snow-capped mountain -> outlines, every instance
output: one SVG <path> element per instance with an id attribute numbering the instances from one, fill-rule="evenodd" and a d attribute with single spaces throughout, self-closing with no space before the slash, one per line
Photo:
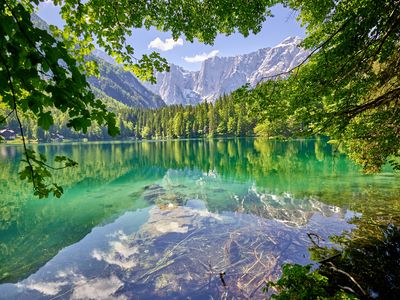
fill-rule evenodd
<path id="1" fill-rule="evenodd" d="M 202 63 L 200 71 L 188 71 L 175 65 L 171 64 L 170 72 L 156 73 L 157 84 L 153 85 L 145 83 L 146 87 L 161 97 L 167 105 L 176 104 L 194 104 L 204 101 L 214 101 L 219 95 L 230 93 L 244 84 L 248 82 L 253 86 L 266 77 L 286 71 L 301 63 L 305 59 L 309 52 L 299 47 L 299 45 L 302 40 L 298 37 L 289 37 L 273 48 L 264 48 L 251 53 L 232 57 L 220 57 L 216 56 L 208 59 Z"/>
<path id="2" fill-rule="evenodd" d="M 192 72 L 185 70 L 181 67 L 177 66 L 173 64 L 170 64 L 170 71 L 161 73 L 160 72 L 156 73 L 156 77 L 157 83 L 153 84 L 147 82 L 143 82 L 144 86 L 154 93 L 160 95 L 161 97 L 167 105 L 179 104 L 188 105 L 194 105 L 201 102 L 201 96 L 195 90 L 195 83 L 197 82 L 198 72 Z"/>
<path id="3" fill-rule="evenodd" d="M 157 83 L 153 85 L 147 82 L 140 82 L 132 73 L 124 71 L 113 59 L 100 50 L 95 50 L 90 56 L 97 60 L 100 66 L 99 70 L 101 75 L 99 78 L 92 77 L 88 78 L 89 83 L 106 95 L 131 107 L 154 108 L 175 104 L 194 105 L 203 101 L 215 101 L 220 95 L 228 94 L 247 83 L 253 86 L 267 77 L 275 75 L 286 71 L 301 63 L 310 53 L 298 46 L 302 40 L 298 37 L 289 37 L 274 47 L 260 49 L 251 53 L 230 57 L 220 57 L 216 56 L 208 59 L 203 62 L 199 71 L 188 71 L 176 65 L 170 63 L 170 72 L 156 73 Z M 31 19 L 37 27 L 48 30 L 48 24 L 36 15 L 32 14 Z"/>
<path id="4" fill-rule="evenodd" d="M 295 67 L 304 61 L 310 52 L 303 49 L 298 46 L 302 40 L 297 37 L 291 37 L 286 39 L 282 42 L 276 46 L 268 50 L 262 63 L 257 70 L 251 76 L 249 82 L 254 85 L 264 78 L 287 71 Z"/>

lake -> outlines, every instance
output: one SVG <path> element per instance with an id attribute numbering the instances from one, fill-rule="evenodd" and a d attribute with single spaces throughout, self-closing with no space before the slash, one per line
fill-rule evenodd
<path id="1" fill-rule="evenodd" d="M 262 296 L 261 290 L 265 279 L 276 279 L 283 263 L 310 263 L 307 247 L 311 244 L 306 233 L 314 233 L 327 240 L 328 236 L 354 228 L 351 219 L 359 217 L 382 217 L 397 220 L 400 215 L 400 177 L 387 168 L 379 175 L 363 175 L 359 168 L 323 140 L 270 141 L 261 139 L 216 139 L 206 140 L 91 143 L 35 145 L 35 149 L 47 155 L 49 162 L 54 155 L 67 155 L 79 163 L 78 167 L 54 172 L 54 180 L 65 188 L 65 193 L 61 198 L 37 199 L 33 197 L 31 187 L 18 179 L 22 146 L 0 145 L 0 299 L 231 299 L 237 297 L 258 299 Z"/>

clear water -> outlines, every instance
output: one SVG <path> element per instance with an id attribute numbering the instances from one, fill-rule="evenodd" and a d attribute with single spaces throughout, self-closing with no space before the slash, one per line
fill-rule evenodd
<path id="1" fill-rule="evenodd" d="M 80 163 L 78 168 L 58 171 L 54 179 L 67 190 L 62 198 L 36 199 L 31 196 L 32 191 L 29 185 L 18 180 L 22 147 L 2 145 L 0 151 L 0 299 L 177 299 L 260 298 L 264 279 L 274 279 L 279 273 L 280 265 L 286 262 L 309 263 L 307 248 L 310 244 L 306 233 L 313 232 L 326 239 L 330 235 L 353 228 L 349 221 L 353 216 L 393 218 L 397 221 L 400 214 L 400 178 L 388 170 L 378 175 L 365 175 L 344 156 L 336 153 L 326 142 L 308 140 L 285 142 L 269 141 L 258 139 L 207 140 L 115 143 L 93 143 L 46 145 L 34 146 L 50 158 L 56 155 L 67 155 Z M 220 272 L 225 272 L 224 279 L 226 286 L 221 281 Z"/>

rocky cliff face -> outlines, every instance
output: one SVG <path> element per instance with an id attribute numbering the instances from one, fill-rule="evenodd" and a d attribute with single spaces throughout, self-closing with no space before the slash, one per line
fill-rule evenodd
<path id="1" fill-rule="evenodd" d="M 131 107 L 154 108 L 172 104 L 195 105 L 203 101 L 214 101 L 221 95 L 230 93 L 246 83 L 250 83 L 252 87 L 266 78 L 286 71 L 301 63 L 309 53 L 298 46 L 301 41 L 299 37 L 289 37 L 273 48 L 263 48 L 251 53 L 232 57 L 212 57 L 203 62 L 199 71 L 188 71 L 174 64 L 170 64 L 170 72 L 156 73 L 157 84 L 153 85 L 146 82 L 140 82 L 131 72 L 126 72 L 102 51 L 95 50 L 91 56 L 99 62 L 100 78 L 89 77 L 88 81 L 91 85 L 97 88 L 107 95 Z M 48 25 L 36 15 L 32 14 L 32 20 L 37 27 L 48 30 Z"/>
<path id="2" fill-rule="evenodd" d="M 246 83 L 250 83 L 253 86 L 266 77 L 287 71 L 302 62 L 309 53 L 298 46 L 301 41 L 299 37 L 289 37 L 273 48 L 264 48 L 248 54 L 231 57 L 215 57 L 205 60 L 202 64 L 200 71 L 192 72 L 171 64 L 171 69 L 169 73 L 165 72 L 156 74 L 157 80 L 157 85 L 144 84 L 151 91 L 159 95 L 168 105 L 173 104 L 194 104 L 204 101 L 213 101 L 222 94 L 229 93 Z"/>
<path id="3" fill-rule="evenodd" d="M 291 37 L 286 39 L 278 45 L 274 47 L 267 51 L 266 55 L 258 69 L 252 73 L 249 80 L 252 85 L 256 84 L 261 80 L 266 77 L 281 73 L 289 70 L 303 62 L 309 53 L 310 52 L 300 48 L 298 46 L 302 40 L 297 37 Z"/>
<path id="4" fill-rule="evenodd" d="M 167 105 L 177 104 L 190 105 L 194 105 L 201 102 L 201 95 L 195 91 L 195 83 L 197 82 L 198 72 L 193 72 L 187 71 L 180 67 L 173 64 L 170 64 L 170 72 L 156 73 L 157 84 L 152 84 L 145 82 L 144 84 L 149 90 L 156 94 L 160 95 L 161 97 Z"/>

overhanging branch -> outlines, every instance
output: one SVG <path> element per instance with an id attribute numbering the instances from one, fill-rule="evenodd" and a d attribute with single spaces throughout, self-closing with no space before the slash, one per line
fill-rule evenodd
<path id="1" fill-rule="evenodd" d="M 301 63 L 294 67 L 288 70 L 274 75 L 266 76 L 262 77 L 257 83 L 256 85 L 267 79 L 271 79 L 279 77 L 285 75 L 287 75 L 298 69 L 303 65 L 317 52 L 321 49 L 323 48 L 338 34 L 348 25 L 351 19 L 348 19 L 327 39 L 313 50 L 310 53 Z"/>
<path id="2" fill-rule="evenodd" d="M 338 113 L 341 115 L 345 115 L 351 118 L 352 118 L 361 113 L 367 110 L 375 108 L 387 103 L 389 103 L 397 99 L 398 100 L 400 96 L 400 86 L 378 97 L 371 101 L 361 105 L 355 106 L 354 108 Z"/>

